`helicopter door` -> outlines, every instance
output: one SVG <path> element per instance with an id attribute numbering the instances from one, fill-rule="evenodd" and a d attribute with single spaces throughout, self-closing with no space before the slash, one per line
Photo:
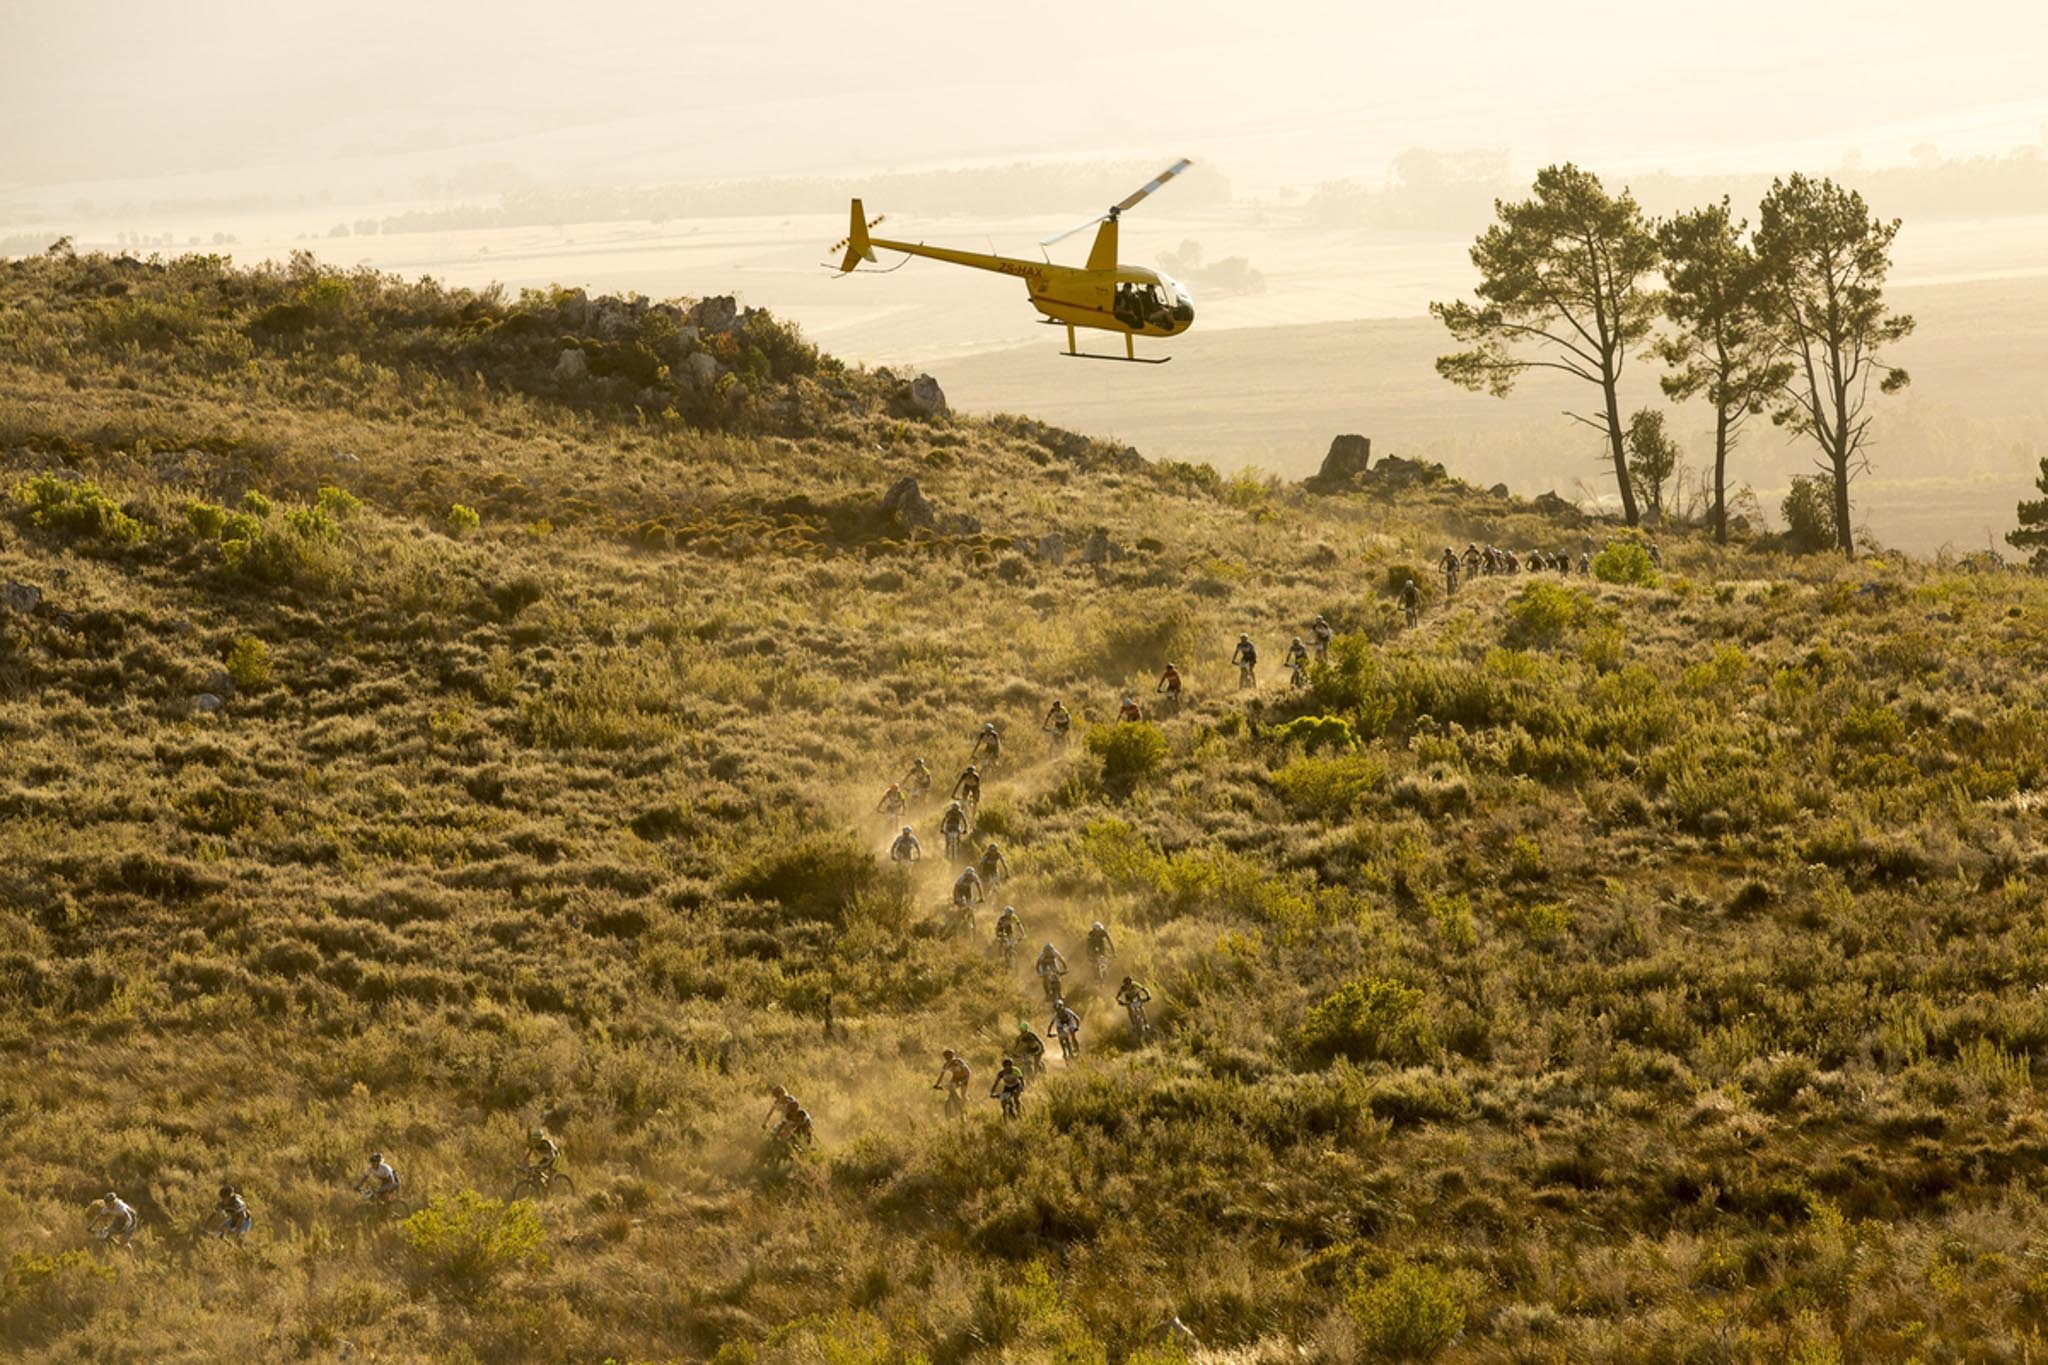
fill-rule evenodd
<path id="1" fill-rule="evenodd" d="M 1119 321 L 1134 330 L 1143 330 L 1148 324 L 1164 328 L 1171 325 L 1164 304 L 1154 286 L 1148 283 L 1123 283 L 1116 287 L 1112 311 Z"/>

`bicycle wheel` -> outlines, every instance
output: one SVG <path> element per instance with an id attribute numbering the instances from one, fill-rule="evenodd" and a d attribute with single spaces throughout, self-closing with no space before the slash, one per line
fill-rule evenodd
<path id="1" fill-rule="evenodd" d="M 543 1188 L 543 1194 L 548 1197 L 560 1199 L 573 1199 L 577 1190 L 573 1179 L 565 1174 L 556 1173 Z"/>

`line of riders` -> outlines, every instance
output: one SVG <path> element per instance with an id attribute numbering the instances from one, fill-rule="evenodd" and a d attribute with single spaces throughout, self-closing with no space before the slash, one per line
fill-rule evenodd
<path id="1" fill-rule="evenodd" d="M 1549 551 L 1534 549 L 1519 552 L 1469 543 L 1462 555 L 1451 546 L 1445 547 L 1438 561 L 1438 569 L 1444 580 L 1447 596 L 1455 594 L 1460 576 L 1469 579 L 1486 576 L 1552 572 L 1568 576 L 1575 570 L 1581 576 L 1591 575 L 1593 554 L 1591 542 L 1586 541 L 1575 559 L 1569 550 Z M 1655 542 L 1645 542 L 1645 549 L 1654 567 L 1662 568 L 1661 552 Z"/>
<path id="2" fill-rule="evenodd" d="M 541 1126 L 530 1129 L 522 1158 L 515 1168 L 514 1194 L 543 1194 L 569 1180 L 556 1171 L 561 1149 Z M 103 1246 L 127 1248 L 143 1224 L 139 1211 L 112 1190 L 88 1208 L 87 1233 Z M 255 1219 L 244 1192 L 229 1184 L 222 1184 L 215 1203 L 201 1222 L 201 1233 L 210 1238 L 240 1241 L 253 1230 Z M 381 1152 L 371 1151 L 366 1170 L 351 1189 L 359 1206 L 381 1209 L 399 1209 L 402 1180 Z"/>

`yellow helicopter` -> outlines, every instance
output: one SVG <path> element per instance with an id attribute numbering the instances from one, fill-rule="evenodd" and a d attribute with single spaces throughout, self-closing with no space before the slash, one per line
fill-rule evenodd
<path id="1" fill-rule="evenodd" d="M 866 219 L 861 199 L 852 199 L 850 234 L 830 249 L 845 252 L 837 268 L 842 275 L 854 272 L 860 261 L 875 263 L 878 248 L 1015 276 L 1025 280 L 1032 304 L 1043 316 L 1039 321 L 1067 328 L 1067 357 L 1162 364 L 1172 357 L 1144 358 L 1135 356 L 1135 337 L 1169 337 L 1188 330 L 1194 319 L 1193 301 L 1183 287 L 1161 271 L 1118 263 L 1118 226 L 1121 215 L 1188 168 L 1191 162 L 1184 158 L 1108 210 L 1040 243 L 1047 248 L 1099 222 L 1100 226 L 1084 268 L 1027 260 L 872 237 L 869 231 L 884 218 Z M 1127 354 L 1123 357 L 1078 352 L 1074 329 L 1091 328 L 1124 334 Z"/>

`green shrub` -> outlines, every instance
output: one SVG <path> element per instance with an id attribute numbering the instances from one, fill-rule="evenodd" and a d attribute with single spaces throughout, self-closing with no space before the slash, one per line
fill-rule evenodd
<path id="1" fill-rule="evenodd" d="M 882 881 L 881 870 L 872 855 L 853 836 L 837 833 L 820 833 L 789 842 L 772 834 L 760 852 L 740 864 L 727 880 L 727 889 L 732 895 L 779 904 L 791 917 L 838 922 L 853 899 L 872 893 Z"/>
<path id="2" fill-rule="evenodd" d="M 1275 791 L 1297 814 L 1324 821 L 1342 820 L 1350 815 L 1365 796 L 1383 785 L 1386 776 L 1384 765 L 1375 755 L 1346 753 L 1330 758 L 1299 757 L 1273 773 L 1270 780 Z"/>
<path id="3" fill-rule="evenodd" d="M 473 508 L 458 503 L 450 506 L 446 515 L 445 524 L 447 534 L 456 539 L 462 539 L 476 532 L 480 527 L 481 521 L 478 512 Z"/>
<path id="4" fill-rule="evenodd" d="M 1164 734 L 1149 722 L 1098 725 L 1091 728 L 1086 739 L 1088 751 L 1101 762 L 1103 783 L 1111 789 L 1128 790 L 1139 780 L 1154 773 L 1166 760 L 1168 748 Z"/>
<path id="5" fill-rule="evenodd" d="M 192 533 L 202 539 L 211 541 L 220 540 L 230 519 L 224 507 L 198 500 L 190 500 L 184 504 L 183 511 Z"/>
<path id="6" fill-rule="evenodd" d="M 1360 1345 L 1369 1358 L 1393 1361 L 1422 1361 L 1434 1358 L 1450 1346 L 1464 1330 L 1466 1313 L 1461 1292 L 1453 1278 L 1433 1268 L 1404 1261 L 1396 1264 L 1386 1275 L 1353 1288 L 1347 1304 L 1358 1330 Z"/>
<path id="7" fill-rule="evenodd" d="M 1508 625 L 1504 638 L 1511 647 L 1524 649 L 1554 644 L 1568 631 L 1583 622 L 1589 614 L 1590 601 L 1579 591 L 1540 580 L 1527 583 L 1507 604 Z"/>
<path id="8" fill-rule="evenodd" d="M 1351 753 L 1359 747 L 1359 737 L 1349 721 L 1337 716 L 1321 715 L 1298 717 L 1272 730 L 1274 737 L 1285 743 L 1301 742 L 1305 752 L 1312 755 L 1325 748 L 1335 753 Z"/>
<path id="9" fill-rule="evenodd" d="M 226 670 L 236 687 L 244 691 L 253 691 L 267 684 L 271 675 L 271 663 L 267 647 L 261 640 L 244 635 L 233 642 L 226 659 Z"/>
<path id="10" fill-rule="evenodd" d="M 49 474 L 39 474 L 17 484 L 13 490 L 14 499 L 24 508 L 27 521 L 40 528 L 61 532 L 74 537 L 104 540 L 119 544 L 138 544 L 145 536 L 143 525 L 123 511 L 92 481 L 67 482 Z"/>
<path id="11" fill-rule="evenodd" d="M 1646 547 L 1635 540 L 1621 540 L 1609 544 L 1594 556 L 1590 566 L 1594 577 L 1603 582 L 1654 588 L 1658 581 L 1658 574 Z"/>
<path id="12" fill-rule="evenodd" d="M 268 519 L 273 509 L 273 502 L 258 490 L 252 488 L 245 491 L 241 503 L 243 511 L 258 519 Z"/>
<path id="13" fill-rule="evenodd" d="M 101 1299 L 105 1283 L 113 1278 L 114 1270 L 83 1249 L 76 1249 L 55 1254 L 16 1251 L 10 1258 L 4 1276 L 0 1276 L 0 1337 L 18 1346 L 45 1340 L 88 1323 Z"/>
<path id="14" fill-rule="evenodd" d="M 1420 1061 L 1430 1042 L 1422 991 L 1384 978 L 1375 977 L 1352 980 L 1310 1010 L 1301 1032 L 1301 1050 L 1311 1058 L 1326 1060 L 1341 1056 L 1357 1061 L 1383 1060 L 1409 1062 Z"/>
<path id="15" fill-rule="evenodd" d="M 420 1278 L 433 1287 L 459 1298 L 477 1298 L 507 1272 L 521 1268 L 538 1268 L 546 1263 L 543 1226 L 530 1201 L 505 1202 L 488 1198 L 473 1190 L 464 1190 L 452 1195 L 440 1195 L 404 1221 L 403 1232 Z"/>
<path id="16" fill-rule="evenodd" d="M 1810 553 L 1832 548 L 1837 542 L 1836 516 L 1832 483 L 1825 475 L 1794 477 L 1780 507 L 1787 526 L 1786 538 L 1794 549 L 1803 553 Z"/>

